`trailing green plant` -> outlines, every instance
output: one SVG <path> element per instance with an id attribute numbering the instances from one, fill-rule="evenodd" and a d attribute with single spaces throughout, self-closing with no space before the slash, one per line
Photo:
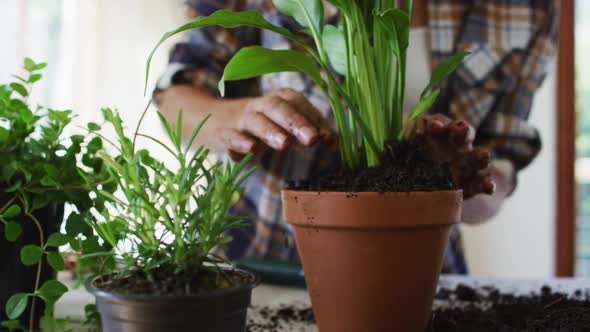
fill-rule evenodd
<path id="1" fill-rule="evenodd" d="M 171 144 L 139 132 L 147 107 L 134 133 L 128 134 L 118 113 L 110 109 L 102 109 L 106 125 L 112 126 L 118 139 L 112 143 L 118 154 L 115 158 L 105 148 L 98 153 L 112 178 L 116 179 L 119 190 L 114 194 L 109 191 L 97 191 L 105 199 L 105 209 L 87 220 L 103 243 L 107 243 L 112 250 L 84 250 L 81 260 L 93 257 L 107 257 L 115 263 L 104 266 L 100 272 L 102 276 L 111 275 L 111 280 L 122 280 L 140 274 L 149 282 L 157 284 L 163 274 L 191 286 L 191 281 L 208 271 L 220 276 L 224 270 L 217 265 L 226 261 L 212 253 L 213 249 L 230 241 L 232 237 L 225 235 L 228 230 L 241 225 L 242 218 L 227 215 L 227 211 L 239 198 L 241 184 L 252 171 L 245 171 L 250 155 L 237 164 L 208 162 L 209 150 L 201 146 L 194 151 L 190 148 L 206 118 L 193 130 L 188 141 L 182 144 L 182 112 L 180 112 L 176 124 L 169 123 L 159 112 L 159 117 Z M 170 153 L 174 160 L 174 166 L 167 165 L 151 155 L 148 149 L 138 149 L 135 142 L 140 137 L 154 142 Z M 98 136 L 100 125 L 93 125 L 92 131 Z"/>
<path id="2" fill-rule="evenodd" d="M 23 234 L 23 223 L 32 222 L 40 234 L 37 242 L 26 244 L 20 251 L 20 261 L 27 266 L 36 266 L 36 283 L 32 293 L 17 293 L 8 299 L 5 310 L 10 321 L 0 323 L 4 328 L 33 330 L 35 313 L 38 308 L 37 301 L 45 301 L 45 311 L 40 323 L 41 330 L 51 331 L 61 328 L 66 322 L 53 319 L 53 308 L 56 301 L 67 291 L 67 287 L 55 279 L 39 284 L 44 259 L 54 271 L 64 270 L 64 260 L 57 248 L 69 244 L 75 249 L 81 247 L 72 235 L 89 231 L 81 217 L 94 207 L 95 203 L 91 198 L 91 193 L 96 187 L 107 191 L 109 174 L 104 171 L 101 160 L 94 154 L 102 147 L 101 139 L 86 140 L 82 135 L 66 135 L 74 116 L 70 110 L 61 111 L 29 104 L 28 99 L 35 83 L 42 78 L 41 70 L 46 67 L 46 63 L 37 63 L 27 57 L 23 62 L 27 77 L 15 76 L 15 81 L 6 85 L 0 85 L 0 226 L 6 240 L 15 243 Z M 44 234 L 43 224 L 50 222 L 46 215 L 38 212 L 51 205 L 61 205 L 72 204 L 72 212 L 65 227 L 71 235 L 59 233 Z M 23 327 L 18 319 L 29 305 L 31 309 L 28 327 Z"/>
<path id="3" fill-rule="evenodd" d="M 324 23 L 324 4 L 322 0 L 273 0 L 273 4 L 281 13 L 293 17 L 313 40 L 314 46 L 307 44 L 290 31 L 266 21 L 258 11 L 235 12 L 220 10 L 207 17 L 199 17 L 164 35 L 148 57 L 146 72 L 146 87 L 152 55 L 166 39 L 186 30 L 209 26 L 232 28 L 247 26 L 268 30 L 280 34 L 306 51 L 268 49 L 258 46 L 245 47 L 238 51 L 227 64 L 219 84 L 219 91 L 223 96 L 225 81 L 240 80 L 277 72 L 302 72 L 308 75 L 323 92 L 333 111 L 339 132 L 341 156 L 345 168 L 356 169 L 378 165 L 387 141 L 403 139 L 404 133 L 409 132 L 413 136 L 413 127 L 417 119 L 431 107 L 440 93 L 437 85 L 456 69 L 468 52 L 459 52 L 436 67 L 419 100 L 404 121 L 403 106 L 405 83 L 406 55 L 409 42 L 410 21 L 412 10 L 412 0 L 406 0 L 404 6 L 400 6 L 397 0 L 329 0 L 339 9 L 341 18 L 339 27 Z"/>

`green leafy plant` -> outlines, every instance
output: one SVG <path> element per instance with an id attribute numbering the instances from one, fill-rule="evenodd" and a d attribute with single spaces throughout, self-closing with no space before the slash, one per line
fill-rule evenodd
<path id="1" fill-rule="evenodd" d="M 44 234 L 44 223 L 50 222 L 45 214 L 37 212 L 53 204 L 61 205 L 71 203 L 75 215 L 85 215 L 94 205 L 91 195 L 92 190 L 108 180 L 108 173 L 103 172 L 102 161 L 94 155 L 101 142 L 94 140 L 87 142 L 82 135 L 67 136 L 65 132 L 71 125 L 73 116 L 71 111 L 59 111 L 41 106 L 31 107 L 27 101 L 35 83 L 42 78 L 41 70 L 46 67 L 46 63 L 36 63 L 28 58 L 23 62 L 27 77 L 15 76 L 16 81 L 6 85 L 0 85 L 0 226 L 6 241 L 14 242 L 20 238 L 23 232 L 23 223 L 33 223 L 38 231 L 39 241 L 24 245 L 20 251 L 20 262 L 27 266 L 36 266 L 36 283 L 32 293 L 17 293 L 8 299 L 5 310 L 10 321 L 2 322 L 2 326 L 10 329 L 23 328 L 18 318 L 30 305 L 29 330 L 33 330 L 35 313 L 39 299 L 45 302 L 45 312 L 40 324 L 43 331 L 54 331 L 65 323 L 54 320 L 52 315 L 54 303 L 67 291 L 67 287 L 55 279 L 40 284 L 43 261 L 56 271 L 64 270 L 64 259 L 56 249 L 69 243 L 74 247 L 78 246 L 71 235 L 58 233 Z M 74 229 L 84 227 L 84 223 L 70 218 L 67 228 Z"/>
<path id="2" fill-rule="evenodd" d="M 284 14 L 293 17 L 312 38 L 315 46 L 308 45 L 289 30 L 271 24 L 257 11 L 235 12 L 220 10 L 207 17 L 199 17 L 164 35 L 149 56 L 146 71 L 146 86 L 152 56 L 158 47 L 171 36 L 190 29 L 209 26 L 232 28 L 247 26 L 268 30 L 280 34 L 307 52 L 268 49 L 258 46 L 247 47 L 239 50 L 226 66 L 219 87 L 220 94 L 224 95 L 224 82 L 245 79 L 276 72 L 302 72 L 308 75 L 322 91 L 330 105 L 335 116 L 339 134 L 341 155 L 344 166 L 350 170 L 378 165 L 387 140 L 402 140 L 406 132 L 412 133 L 417 119 L 432 106 L 440 92 L 437 85 L 459 65 L 468 53 L 460 52 L 440 64 L 434 69 L 431 79 L 421 94 L 421 98 L 404 121 L 403 106 L 405 83 L 406 55 L 409 42 L 410 20 L 412 9 L 412 0 L 405 1 L 405 6 L 399 6 L 397 0 L 329 0 L 340 11 L 341 21 L 339 27 L 324 23 L 324 5 L 322 0 L 273 0 L 275 7 Z"/>
<path id="3" fill-rule="evenodd" d="M 233 166 L 229 163 L 210 163 L 207 159 L 209 151 L 203 147 L 191 151 L 191 146 L 206 118 L 193 131 L 188 142 L 182 144 L 182 111 L 174 125 L 158 114 L 172 144 L 167 144 L 153 137 L 139 132 L 141 120 L 134 133 L 128 135 L 119 114 L 109 109 L 102 110 L 106 124 L 116 131 L 117 141 L 112 143 L 119 155 L 114 158 L 105 148 L 98 153 L 112 177 L 117 182 L 119 190 L 115 195 L 109 191 L 99 191 L 98 195 L 105 198 L 105 209 L 87 220 L 99 237 L 101 242 L 108 243 L 112 250 L 102 250 L 90 247 L 83 251 L 82 259 L 100 256 L 107 257 L 112 262 L 101 267 L 100 275 L 105 276 L 113 273 L 107 281 L 112 284 L 121 279 L 138 278 L 153 285 L 146 292 L 160 288 L 162 282 L 171 278 L 183 284 L 182 289 L 189 289 L 196 278 L 209 272 L 222 277 L 225 271 L 217 266 L 224 260 L 211 253 L 214 248 L 231 241 L 231 237 L 224 235 L 229 229 L 240 226 L 242 218 L 230 216 L 226 213 L 239 197 L 241 184 L 252 171 L 244 171 L 250 157 Z M 137 149 L 135 140 L 141 137 L 154 142 L 168 151 L 175 161 L 176 167 L 168 166 L 151 155 L 147 149 Z M 92 129 L 98 136 L 100 125 L 94 125 Z"/>

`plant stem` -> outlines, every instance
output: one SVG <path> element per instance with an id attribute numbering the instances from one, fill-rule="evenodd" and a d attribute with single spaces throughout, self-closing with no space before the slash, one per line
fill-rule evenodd
<path id="1" fill-rule="evenodd" d="M 24 212 L 35 224 L 39 232 L 40 247 L 44 249 L 45 243 L 44 236 L 42 227 L 40 221 L 29 211 Z M 35 321 L 35 312 L 36 308 L 37 296 L 33 295 L 32 299 L 31 310 L 29 317 L 29 332 L 33 332 Z M 42 269 L 42 259 L 40 259 L 37 266 L 37 270 L 33 294 L 35 294 L 39 288 L 40 281 Z"/>

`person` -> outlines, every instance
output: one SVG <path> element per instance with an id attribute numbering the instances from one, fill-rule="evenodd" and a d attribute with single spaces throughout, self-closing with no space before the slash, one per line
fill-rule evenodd
<path id="1" fill-rule="evenodd" d="M 516 186 L 518 173 L 534 159 L 541 147 L 540 134 L 527 122 L 534 93 L 543 80 L 555 48 L 558 5 L 556 1 L 415 0 L 414 4 L 408 61 L 406 109 L 417 102 L 421 90 L 429 80 L 431 68 L 458 50 L 469 50 L 471 54 L 451 77 L 441 85 L 442 92 L 420 130 L 438 159 L 451 162 L 454 177 L 464 188 L 465 197 L 463 222 L 476 223 L 486 221 L 496 214 Z M 291 72 L 265 75 L 261 78 L 228 83 L 225 99 L 219 97 L 217 86 L 225 64 L 242 46 L 257 45 L 272 48 L 295 47 L 278 34 L 247 27 L 235 29 L 212 27 L 190 30 L 186 39 L 173 47 L 168 68 L 158 81 L 154 97 L 164 115 L 173 119 L 180 109 L 185 110 L 185 132 L 190 132 L 204 116 L 212 114 L 198 138 L 198 143 L 236 159 L 254 151 L 257 169 L 245 184 L 244 194 L 231 211 L 238 215 L 253 215 L 247 227 L 233 234 L 235 240 L 225 253 L 228 258 L 255 257 L 290 261 L 298 259 L 291 229 L 283 220 L 280 193 L 284 179 L 302 179 L 334 165 L 338 158 L 334 142 L 333 120 L 327 103 L 319 91 L 305 75 Z M 191 0 L 186 2 L 191 16 L 208 15 L 219 9 L 239 10 L 260 10 L 268 21 L 296 32 L 302 30 L 293 19 L 277 12 L 270 0 Z M 462 274 L 467 273 L 458 226 L 452 233 L 443 272 Z M 334 24 L 338 19 L 337 10 L 326 1 L 325 21 Z"/>

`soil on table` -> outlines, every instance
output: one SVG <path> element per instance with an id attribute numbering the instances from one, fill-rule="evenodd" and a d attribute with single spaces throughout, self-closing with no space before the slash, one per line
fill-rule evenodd
<path id="1" fill-rule="evenodd" d="M 537 294 L 518 295 L 502 293 L 493 287 L 484 287 L 476 289 L 463 285 L 458 285 L 456 289 L 440 289 L 436 295 L 436 299 L 444 301 L 445 305 L 441 308 L 434 310 L 431 317 L 430 325 L 426 332 L 585 332 L 590 331 L 590 292 L 577 291 L 573 296 L 555 291 L 545 285 Z M 255 315 L 249 315 L 247 332 L 292 331 L 287 327 L 294 326 L 312 326 L 314 322 L 313 312 L 308 306 L 295 305 L 291 306 L 252 308 Z M 254 320 L 252 316 L 259 318 Z"/>
<path id="2" fill-rule="evenodd" d="M 457 332 L 461 331 L 478 332 L 577 332 L 590 331 L 590 295 L 581 291 L 577 291 L 574 296 L 554 291 L 548 286 L 543 287 L 539 293 L 519 296 L 501 293 L 493 288 L 474 289 L 464 285 L 460 285 L 453 291 L 442 288 L 437 295 L 438 299 L 461 303 L 451 308 L 438 309 L 433 312 L 430 326 L 427 332 Z"/>
<path id="3" fill-rule="evenodd" d="M 295 190 L 319 191 L 362 192 L 397 192 L 450 190 L 455 188 L 450 170 L 447 164 L 434 161 L 430 156 L 425 144 L 419 139 L 395 141 L 387 143 L 386 153 L 381 157 L 382 162 L 380 166 L 353 171 L 330 171 L 319 174 L 312 174 L 310 179 L 299 181 L 291 181 L 287 183 L 287 188 Z"/>
<path id="4" fill-rule="evenodd" d="M 192 295 L 205 293 L 213 290 L 235 288 L 252 283 L 255 277 L 248 273 L 242 271 L 229 269 L 223 270 L 207 269 L 194 274 L 188 273 L 176 274 L 171 266 L 170 268 L 161 268 L 152 272 L 149 276 L 142 271 L 131 271 L 123 275 L 112 275 L 101 278 L 94 282 L 94 286 L 101 290 L 121 294 L 148 295 L 175 296 Z"/>

